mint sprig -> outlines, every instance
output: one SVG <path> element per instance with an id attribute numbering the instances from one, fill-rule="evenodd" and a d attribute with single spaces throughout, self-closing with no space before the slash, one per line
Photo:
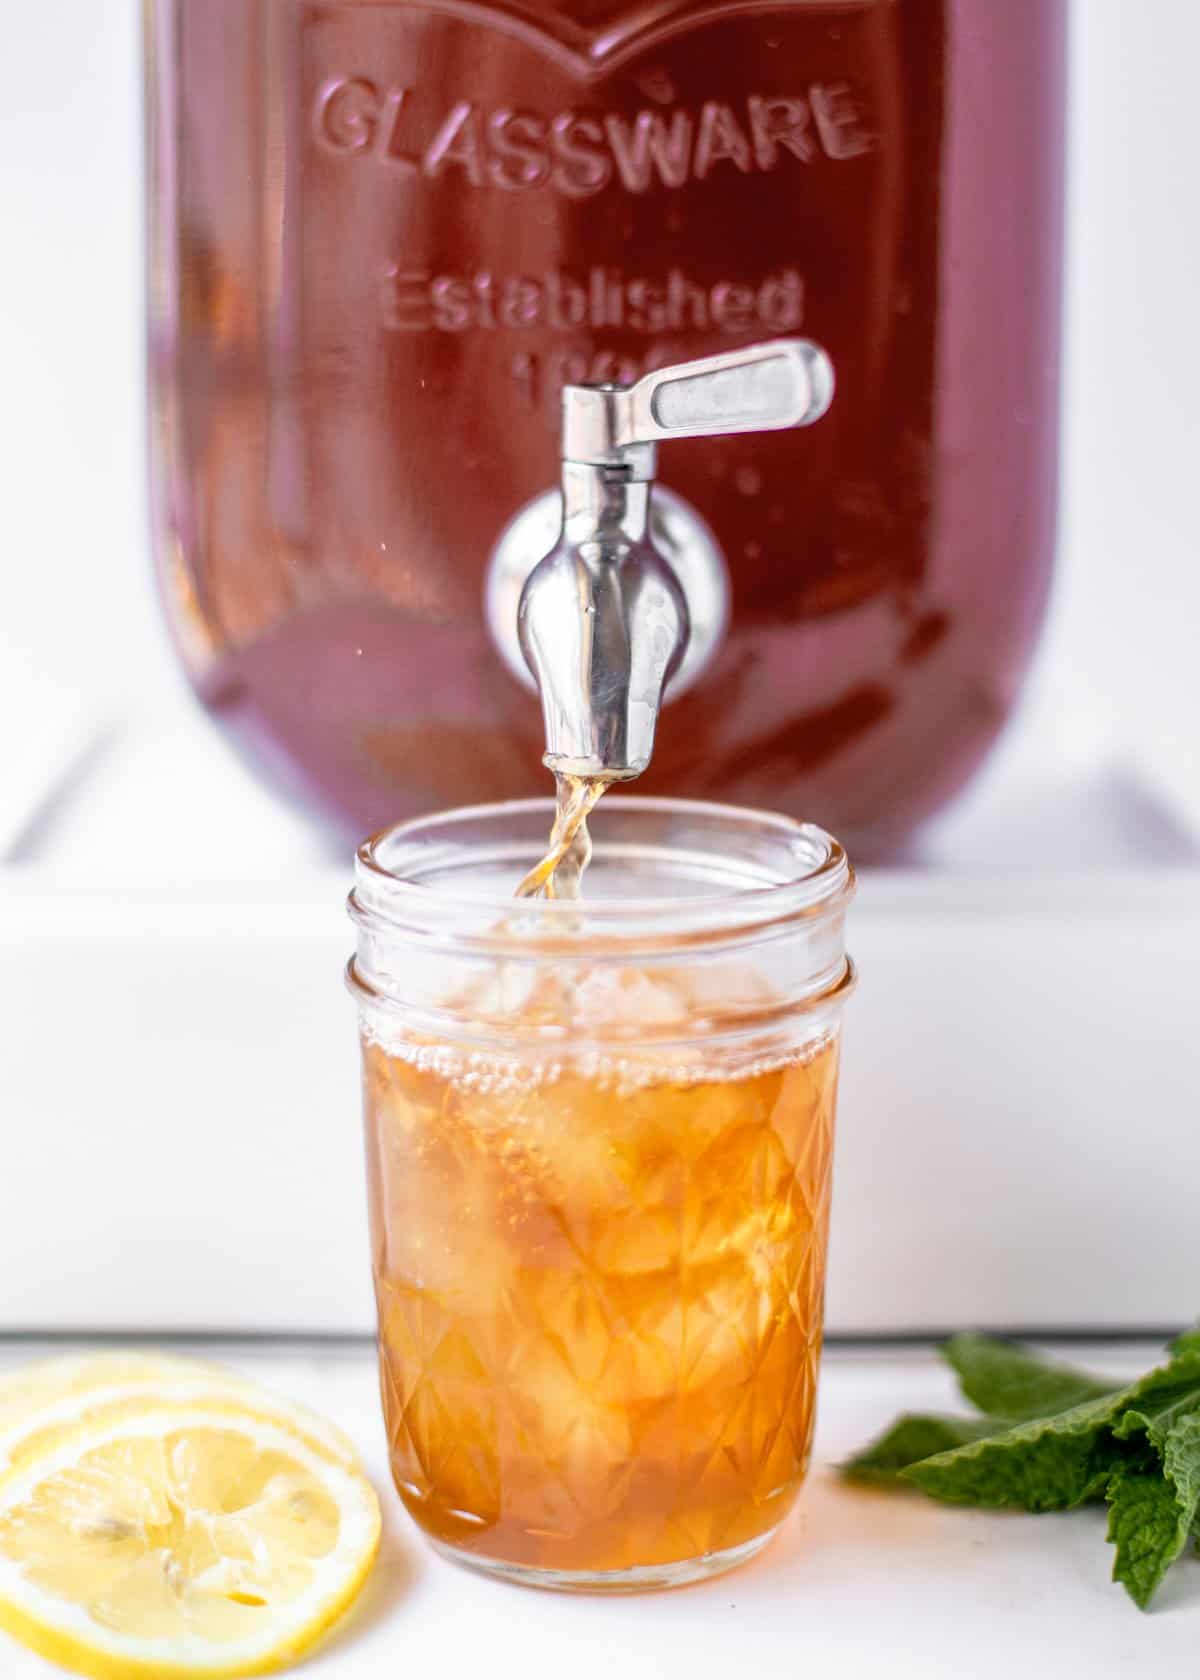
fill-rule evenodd
<path id="1" fill-rule="evenodd" d="M 1126 1386 L 1047 1359 L 1022 1345 L 974 1334 L 955 1337 L 941 1349 L 967 1399 L 985 1414 L 977 1419 L 909 1413 L 842 1468 L 848 1480 L 880 1486 L 911 1486 L 944 1503 L 1040 1512 L 1070 1509 L 1096 1499 L 1108 1501 L 1110 1538 L 1116 1548 L 1113 1575 L 1144 1610 L 1200 1521 L 1200 1328 L 1175 1339 L 1167 1362 Z"/>

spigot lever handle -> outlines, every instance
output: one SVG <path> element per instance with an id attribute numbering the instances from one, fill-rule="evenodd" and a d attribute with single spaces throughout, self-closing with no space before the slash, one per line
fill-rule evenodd
<path id="1" fill-rule="evenodd" d="M 691 437 L 786 428 L 809 424 L 823 415 L 833 399 L 833 367 L 824 351 L 807 340 L 787 340 L 762 344 L 650 373 L 630 389 L 635 442 L 655 442 L 678 436 Z"/>
<path id="2" fill-rule="evenodd" d="M 834 370 L 822 348 L 806 340 L 777 340 L 653 371 L 628 388 L 568 386 L 564 391 L 564 460 L 583 464 L 618 466 L 630 461 L 642 447 L 671 439 L 765 431 L 812 424 L 828 410 L 834 395 Z"/>

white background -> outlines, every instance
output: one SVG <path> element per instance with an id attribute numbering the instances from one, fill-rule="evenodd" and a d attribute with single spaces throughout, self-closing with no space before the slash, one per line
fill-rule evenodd
<path id="1" fill-rule="evenodd" d="M 134 0 L 0 0 L 0 866 L 0 936 L 0 1327 L 367 1329 L 370 1322 L 351 1013 L 340 984 L 347 864 L 244 773 L 190 700 L 170 656 L 151 587 L 144 506 L 139 42 Z M 935 1329 L 964 1324 L 1151 1328 L 1195 1314 L 1195 1184 L 1200 1178 L 1195 1041 L 1196 948 L 1200 940 L 1200 659 L 1200 403 L 1200 167 L 1194 119 L 1200 9 L 1187 0 L 1076 0 L 1074 34 L 1064 523 L 1056 604 L 1024 713 L 978 786 L 925 843 L 929 870 L 866 879 L 852 926 L 863 979 L 852 1013 L 843 1090 L 829 1312 L 835 1329 Z"/>
<path id="2" fill-rule="evenodd" d="M 114 753 L 106 728 L 187 716 L 151 590 L 143 486 L 141 201 L 138 7 L 130 0 L 8 0 L 0 27 L 5 72 L 0 124 L 0 758 L 10 769 L 0 797 L 0 855 L 28 855 L 20 821 L 63 737 L 79 752 L 102 743 L 127 805 L 145 758 Z M 1050 783 L 1094 762 L 1101 742 L 1109 766 L 1133 765 L 1200 829 L 1200 789 L 1194 733 L 1200 689 L 1195 642 L 1200 616 L 1200 313 L 1200 199 L 1195 110 L 1195 66 L 1200 60 L 1200 10 L 1189 0 L 1076 0 L 1074 32 L 1064 520 L 1057 598 L 1023 735 L 1006 752 Z M 305 856 L 314 843 L 192 724 L 173 788 L 186 809 L 198 781 L 220 805 L 204 852 L 212 867 L 237 872 L 251 822 L 258 838 Z M 94 864 L 119 867 L 130 812 L 108 808 L 93 793 L 66 800 L 37 833 L 37 857 L 70 864 L 85 838 Z M 1046 798 L 1017 803 L 1026 821 L 1045 820 Z M 960 841 L 967 855 L 987 850 L 973 830 Z"/>

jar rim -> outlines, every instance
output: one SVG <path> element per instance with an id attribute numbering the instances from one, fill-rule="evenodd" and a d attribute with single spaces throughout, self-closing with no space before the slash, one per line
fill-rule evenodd
<path id="1" fill-rule="evenodd" d="M 648 831 L 676 819 L 723 829 L 730 842 L 725 874 L 743 879 L 705 892 L 587 897 L 583 900 L 515 900 L 512 889 L 483 891 L 460 878 L 470 855 L 464 849 L 450 883 L 445 880 L 456 838 L 494 825 L 498 833 L 537 821 L 537 834 L 548 836 L 555 809 L 553 799 L 529 799 L 464 807 L 411 819 L 379 831 L 359 846 L 350 908 L 353 919 L 408 928 L 452 930 L 486 912 L 504 923 L 471 941 L 495 946 L 566 940 L 577 946 L 581 914 L 590 938 L 655 933 L 675 939 L 690 933 L 722 937 L 832 912 L 843 906 L 854 890 L 854 874 L 841 843 L 818 826 L 775 812 L 721 803 L 642 796 L 608 795 L 592 818 L 596 858 L 616 856 L 617 848 L 605 839 L 606 823 L 645 823 Z M 529 840 L 493 847 L 489 857 L 510 867 L 513 885 L 536 859 Z M 773 845 L 778 861 L 774 868 L 748 862 L 752 837 Z M 697 855 L 668 844 L 653 849 L 661 861 Z"/>

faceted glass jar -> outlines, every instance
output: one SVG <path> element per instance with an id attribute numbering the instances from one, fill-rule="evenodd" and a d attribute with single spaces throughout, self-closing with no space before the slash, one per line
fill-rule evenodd
<path id="1" fill-rule="evenodd" d="M 402 816 L 540 791 L 539 712 L 484 605 L 496 546 L 518 511 L 557 484 L 558 398 L 563 382 L 630 380 L 646 369 L 782 335 L 805 334 L 828 349 L 839 379 L 833 411 L 810 432 L 700 441 L 663 450 L 660 479 L 713 531 L 726 559 L 729 614 L 706 669 L 667 705 L 646 791 L 775 807 L 820 820 L 859 855 L 892 849 L 972 774 L 1014 706 L 1047 601 L 1054 533 L 1065 0 L 172 0 L 148 0 L 151 452 L 157 558 L 167 612 L 193 685 L 260 767 L 357 836 Z"/>
<path id="2" fill-rule="evenodd" d="M 599 809 L 585 901 L 513 902 L 511 887 L 538 854 L 552 814 L 548 802 L 473 809 L 393 828 L 361 849 L 352 907 L 359 943 L 349 972 L 361 1015 L 371 1229 L 383 1399 L 394 1480 L 408 1510 L 439 1550 L 476 1569 L 547 1587 L 619 1590 L 680 1583 L 732 1567 L 764 1546 L 792 1506 L 809 1462 L 819 1361 L 841 1008 L 853 981 L 842 930 L 853 879 L 841 848 L 819 829 L 728 807 L 612 798 Z"/>

